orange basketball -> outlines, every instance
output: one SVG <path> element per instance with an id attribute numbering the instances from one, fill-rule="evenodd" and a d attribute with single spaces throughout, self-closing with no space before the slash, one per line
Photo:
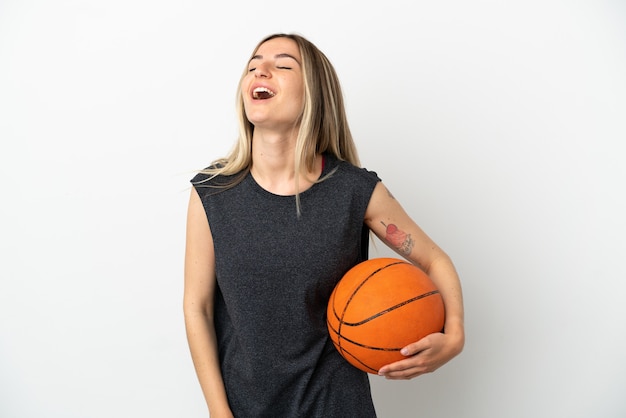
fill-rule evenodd
<path id="1" fill-rule="evenodd" d="M 327 326 L 334 345 L 344 358 L 354 366 L 369 373 L 376 374 L 382 366 L 405 358 L 400 352 L 403 347 L 420 339 L 429 334 L 442 331 L 445 317 L 444 307 L 442 297 L 432 281 L 421 269 L 404 260 L 392 258 L 375 258 L 363 262 L 355 266 L 346 273 L 332 292 L 327 309 Z"/>

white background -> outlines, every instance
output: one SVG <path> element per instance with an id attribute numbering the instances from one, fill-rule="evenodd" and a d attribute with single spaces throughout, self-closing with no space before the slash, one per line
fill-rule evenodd
<path id="1" fill-rule="evenodd" d="M 392 382 L 372 376 L 375 400 L 380 417 L 615 418 L 626 416 L 625 214 L 626 64 L 626 5 L 619 1 L 454 1 L 314 2 L 258 1 L 220 2 L 185 0 L 2 0 L 0 6 L 0 417 L 37 417 L 203 417 L 207 414 L 187 349 L 181 306 L 185 216 L 190 176 L 213 159 L 225 155 L 235 139 L 234 95 L 237 82 L 252 49 L 263 36 L 278 31 L 299 32 L 318 45 L 335 65 L 343 84 L 350 119 L 364 166 L 376 171 L 419 224 L 453 257 L 462 278 L 466 302 L 467 340 L 465 352 L 435 373 L 409 382 Z M 387 254 L 378 242 L 371 256 Z"/>

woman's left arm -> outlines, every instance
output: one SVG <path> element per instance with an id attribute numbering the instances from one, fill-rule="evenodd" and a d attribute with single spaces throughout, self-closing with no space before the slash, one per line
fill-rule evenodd
<path id="1" fill-rule="evenodd" d="M 386 244 L 403 257 L 425 271 L 440 291 L 445 307 L 445 317 L 444 332 L 431 334 L 414 343 L 408 345 L 401 351 L 407 358 L 382 367 L 378 373 L 390 379 L 410 379 L 436 370 L 461 352 L 465 342 L 463 297 L 459 277 L 450 258 L 410 217 L 383 184 L 379 182 L 372 195 L 365 216 L 365 221 L 369 228 Z"/>

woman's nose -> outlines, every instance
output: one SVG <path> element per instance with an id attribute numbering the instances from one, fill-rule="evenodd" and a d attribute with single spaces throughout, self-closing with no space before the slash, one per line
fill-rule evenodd
<path id="1" fill-rule="evenodd" d="M 255 77 L 269 77 L 270 73 L 267 69 L 265 65 L 259 65 L 255 68 L 254 75 L 255 73 Z"/>

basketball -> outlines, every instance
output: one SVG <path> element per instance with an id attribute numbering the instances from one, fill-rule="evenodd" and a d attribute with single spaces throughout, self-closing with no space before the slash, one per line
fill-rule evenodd
<path id="1" fill-rule="evenodd" d="M 429 334 L 442 331 L 445 317 L 443 301 L 439 291 L 429 277 L 418 267 L 404 260 L 393 258 L 375 258 L 359 263 L 348 271 L 338 283 L 331 294 L 327 309 L 327 327 L 334 345 L 341 355 L 352 365 L 368 373 L 376 374 L 382 366 L 406 358 L 399 352 L 403 347 L 420 339 Z"/>

